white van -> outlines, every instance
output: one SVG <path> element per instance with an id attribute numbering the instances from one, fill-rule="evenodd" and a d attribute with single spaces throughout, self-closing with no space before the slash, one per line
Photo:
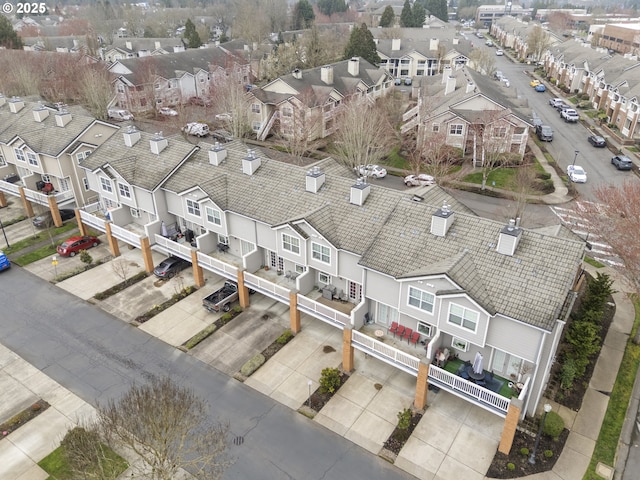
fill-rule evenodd
<path id="1" fill-rule="evenodd" d="M 108 118 L 111 119 L 120 121 L 133 120 L 134 116 L 127 110 L 123 109 L 109 109 L 108 112 Z"/>

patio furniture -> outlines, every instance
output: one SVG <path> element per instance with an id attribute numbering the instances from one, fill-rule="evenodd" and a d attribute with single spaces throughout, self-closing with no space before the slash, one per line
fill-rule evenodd
<path id="1" fill-rule="evenodd" d="M 415 333 L 414 331 L 409 340 L 409 343 L 411 343 L 417 346 L 418 341 L 420 338 L 420 333 L 416 331 Z"/>
<path id="2" fill-rule="evenodd" d="M 405 331 L 405 327 L 402 325 L 398 325 L 396 332 L 401 339 Z"/>
<path id="3" fill-rule="evenodd" d="M 409 343 L 409 340 L 412 334 L 413 334 L 413 330 L 410 328 L 406 328 L 403 334 L 402 338 L 407 340 L 407 343 Z"/>
<path id="4" fill-rule="evenodd" d="M 218 251 L 222 253 L 226 253 L 229 249 L 229 245 L 221 243 L 218 243 L 217 246 Z"/>
<path id="5" fill-rule="evenodd" d="M 436 350 L 435 357 L 435 362 L 437 367 L 443 368 L 445 367 L 447 363 L 449 358 L 450 352 L 447 347 L 443 350 L 439 350 L 441 349 Z"/>
<path id="6" fill-rule="evenodd" d="M 392 322 L 391 326 L 389 328 L 389 332 L 391 332 L 394 336 L 395 337 L 397 330 L 399 326 L 397 322 Z"/>
<path id="7" fill-rule="evenodd" d="M 481 381 L 484 381 L 486 374 L 484 370 L 482 372 L 478 373 L 474 371 L 472 366 L 466 368 L 466 370 L 468 375 L 470 379 L 477 383 Z"/>
<path id="8" fill-rule="evenodd" d="M 332 286 L 325 286 L 322 290 L 322 297 L 329 300 L 332 300 L 335 294 L 336 290 L 336 288 Z"/>
<path id="9" fill-rule="evenodd" d="M 374 336 L 379 339 L 383 338 L 384 336 L 384 331 L 379 329 L 374 331 Z"/>

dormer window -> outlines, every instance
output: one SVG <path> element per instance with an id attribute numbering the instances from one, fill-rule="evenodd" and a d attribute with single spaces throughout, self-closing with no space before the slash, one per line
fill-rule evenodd
<path id="1" fill-rule="evenodd" d="M 282 234 L 282 248 L 287 251 L 297 254 L 301 253 L 300 252 L 300 246 L 299 239 L 287 234 Z"/>
<path id="2" fill-rule="evenodd" d="M 128 185 L 122 183 L 118 183 L 119 192 L 121 196 L 127 198 L 131 199 L 131 194 L 130 189 Z"/>
<path id="3" fill-rule="evenodd" d="M 113 193 L 113 190 L 111 182 L 109 179 L 102 177 L 100 178 L 101 186 L 102 190 L 109 193 Z"/>
<path id="4" fill-rule="evenodd" d="M 201 216 L 200 207 L 200 205 L 196 202 L 192 200 L 188 199 L 186 201 L 187 208 L 187 212 L 192 215 L 199 217 Z"/>

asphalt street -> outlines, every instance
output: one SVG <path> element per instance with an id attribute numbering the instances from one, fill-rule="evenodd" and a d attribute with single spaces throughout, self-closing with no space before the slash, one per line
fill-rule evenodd
<path id="1" fill-rule="evenodd" d="M 227 479 L 385 479 L 408 479 L 413 477 L 292 410 L 180 351 L 19 268 L 15 267 L 2 274 L 0 330 L 2 343 L 49 376 L 92 405 L 120 397 L 133 382 L 142 383 L 151 378 L 167 375 L 177 382 L 193 389 L 195 393 L 208 401 L 210 419 L 229 422 L 232 434 L 230 452 L 236 463 L 224 474 Z"/>

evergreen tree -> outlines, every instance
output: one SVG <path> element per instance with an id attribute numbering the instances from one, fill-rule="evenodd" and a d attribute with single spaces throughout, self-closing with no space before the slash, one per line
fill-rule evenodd
<path id="1" fill-rule="evenodd" d="M 353 57 L 360 57 L 377 67 L 380 62 L 380 58 L 377 53 L 376 46 L 373 36 L 364 22 L 360 27 L 355 27 L 351 33 L 348 44 L 345 49 L 344 59 L 349 59 Z"/>
<path id="2" fill-rule="evenodd" d="M 23 45 L 21 38 L 17 34 L 13 28 L 8 18 L 3 15 L 0 15 L 0 46 L 1 46 L 7 49 L 22 49 Z"/>
<path id="3" fill-rule="evenodd" d="M 401 13 L 400 22 L 401 27 L 413 27 L 413 14 L 411 5 L 409 0 L 405 0 L 405 2 Z"/>
<path id="4" fill-rule="evenodd" d="M 448 15 L 447 0 L 427 0 L 425 6 L 429 13 L 434 16 L 448 23 Z"/>
<path id="5" fill-rule="evenodd" d="M 200 37 L 196 30 L 194 23 L 190 20 L 189 18 L 185 24 L 185 30 L 183 36 L 187 43 L 187 48 L 199 48 L 202 44 Z"/>
<path id="6" fill-rule="evenodd" d="M 318 0 L 317 5 L 320 11 L 325 15 L 330 16 L 335 13 L 345 12 L 349 8 L 344 0 Z"/>
<path id="7" fill-rule="evenodd" d="M 380 19 L 379 24 L 380 27 L 391 27 L 394 25 L 395 19 L 395 15 L 393 9 L 389 4 L 385 9 Z"/>
<path id="8" fill-rule="evenodd" d="M 413 6 L 412 14 L 413 20 L 413 26 L 421 29 L 424 24 L 426 16 L 426 11 L 423 5 L 417 2 Z"/>
<path id="9" fill-rule="evenodd" d="M 315 14 L 312 7 L 311 3 L 307 0 L 301 0 L 295 4 L 293 12 L 293 29 L 296 30 L 310 28 L 313 23 L 315 19 Z"/>

